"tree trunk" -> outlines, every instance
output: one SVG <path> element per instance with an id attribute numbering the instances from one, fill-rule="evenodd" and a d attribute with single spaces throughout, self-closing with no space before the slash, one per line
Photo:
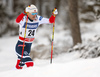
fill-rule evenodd
<path id="1" fill-rule="evenodd" d="M 76 45 L 78 43 L 82 43 L 81 36 L 79 23 L 78 14 L 78 0 L 68 0 L 69 9 L 69 13 L 71 25 L 71 29 L 73 41 L 73 44 Z"/>
<path id="2" fill-rule="evenodd" d="M 42 0 L 39 0 L 39 15 L 43 16 L 42 15 Z"/>
<path id="3" fill-rule="evenodd" d="M 35 0 L 31 0 L 31 4 L 34 4 L 35 6 L 36 2 Z"/>
<path id="4" fill-rule="evenodd" d="M 8 9 L 9 13 L 8 11 L 9 16 L 13 17 L 11 16 L 13 16 L 13 0 L 9 0 L 8 3 Z"/>
<path id="5" fill-rule="evenodd" d="M 59 10 L 61 0 L 55 0 L 55 7 Z"/>
<path id="6" fill-rule="evenodd" d="M 6 0 L 2 0 L 2 6 L 5 7 L 7 3 L 7 1 Z"/>

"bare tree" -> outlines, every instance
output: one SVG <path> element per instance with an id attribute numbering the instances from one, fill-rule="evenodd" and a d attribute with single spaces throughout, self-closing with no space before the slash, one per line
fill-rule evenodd
<path id="1" fill-rule="evenodd" d="M 73 37 L 73 44 L 76 45 L 78 43 L 82 43 L 80 31 L 79 21 L 78 16 L 78 0 L 68 0 L 69 9 L 69 13 L 71 25 L 72 39 Z"/>

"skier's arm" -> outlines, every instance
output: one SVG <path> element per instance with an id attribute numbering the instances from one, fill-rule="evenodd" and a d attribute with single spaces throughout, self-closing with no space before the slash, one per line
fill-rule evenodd
<path id="1" fill-rule="evenodd" d="M 20 23 L 20 22 L 23 18 L 23 17 L 29 13 L 29 6 L 25 8 L 24 12 L 19 15 L 16 19 L 16 23 Z"/>
<path id="2" fill-rule="evenodd" d="M 55 21 L 55 17 L 58 13 L 57 9 L 55 7 L 54 10 L 53 9 L 52 14 L 50 18 L 49 19 L 47 18 L 40 17 L 39 20 L 40 20 L 40 24 L 49 23 L 54 23 Z"/>
<path id="3" fill-rule="evenodd" d="M 55 16 L 54 15 L 50 15 L 52 16 L 48 19 L 49 18 L 45 18 L 41 16 L 40 15 L 39 22 L 40 20 L 40 24 L 47 24 L 54 23 L 55 20 Z"/>
<path id="4" fill-rule="evenodd" d="M 27 8 L 27 6 L 23 13 L 20 14 L 16 19 L 16 23 L 20 23 L 20 22 L 23 18 L 24 16 L 28 14 L 27 10 L 28 12 Z"/>
<path id="5" fill-rule="evenodd" d="M 40 24 L 49 24 L 54 22 L 55 21 L 55 17 L 53 15 L 48 19 L 49 18 L 45 18 L 41 16 L 39 18 Z"/>
<path id="6" fill-rule="evenodd" d="M 16 18 L 16 23 L 18 23 L 22 20 L 25 15 L 26 14 L 22 13 Z"/>

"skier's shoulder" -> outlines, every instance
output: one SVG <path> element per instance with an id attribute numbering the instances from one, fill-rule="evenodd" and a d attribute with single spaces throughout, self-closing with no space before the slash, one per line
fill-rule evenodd
<path id="1" fill-rule="evenodd" d="M 44 18 L 42 16 L 38 15 L 37 16 L 38 20 L 40 21 Z"/>

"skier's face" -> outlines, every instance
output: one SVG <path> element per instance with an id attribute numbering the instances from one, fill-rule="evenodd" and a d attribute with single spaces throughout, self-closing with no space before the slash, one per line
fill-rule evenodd
<path id="1" fill-rule="evenodd" d="M 29 13 L 28 15 L 31 20 L 34 20 L 36 18 L 37 14 L 36 12 L 32 12 L 34 13 Z"/>

